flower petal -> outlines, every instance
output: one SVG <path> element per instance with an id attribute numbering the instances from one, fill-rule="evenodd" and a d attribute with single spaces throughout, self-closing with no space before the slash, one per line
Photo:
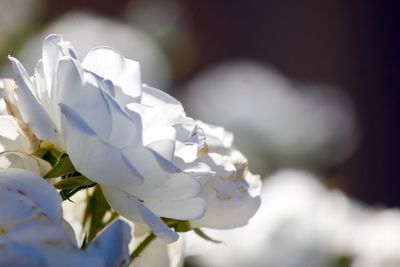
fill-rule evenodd
<path id="1" fill-rule="evenodd" d="M 0 154 L 0 168 L 16 168 L 31 171 L 39 175 L 43 176 L 51 170 L 52 166 L 46 161 L 40 158 L 33 155 L 28 154 L 24 152 L 14 151 L 6 151 L 1 153 Z"/>
<path id="2" fill-rule="evenodd" d="M 76 54 L 74 50 L 69 43 L 64 41 L 61 35 L 51 34 L 46 37 L 43 44 L 42 51 L 43 68 L 46 80 L 47 89 L 50 97 L 51 93 L 52 94 L 55 75 L 57 68 L 59 60 L 64 56 L 70 56 L 76 59 Z"/>
<path id="3" fill-rule="evenodd" d="M 119 150 L 99 138 L 83 118 L 78 115 L 72 108 L 60 103 L 62 114 L 62 125 L 67 151 L 73 164 L 77 170 L 92 180 L 99 183 L 109 185 L 120 187 L 135 186 L 143 182 L 143 178 L 133 165 L 125 159 Z"/>
<path id="4" fill-rule="evenodd" d="M 58 71 L 58 89 L 61 95 L 60 99 L 61 103 L 65 104 L 73 108 L 101 138 L 118 148 L 126 146 L 135 143 L 141 143 L 141 123 L 140 116 L 133 112 L 129 114 L 123 110 L 119 104 L 115 100 L 108 92 L 102 90 L 107 84 L 100 80 L 93 74 L 82 71 L 77 63 L 72 59 L 64 59 L 60 61 Z"/>
<path id="5" fill-rule="evenodd" d="M 43 255 L 32 246 L 20 244 L 9 238 L 1 235 L 0 240 L 0 266 L 7 266 L 30 267 L 50 267 L 47 261 Z"/>
<path id="6" fill-rule="evenodd" d="M 31 145 L 28 139 L 22 133 L 22 132 L 14 118 L 11 116 L 5 115 L 1 115 L 0 118 L 0 152 L 8 150 L 17 150 L 26 151 L 30 149 Z"/>
<path id="7" fill-rule="evenodd" d="M 11 60 L 12 66 L 14 71 L 17 76 L 16 80 L 18 87 L 15 91 L 15 95 L 17 98 L 17 103 L 15 103 L 18 107 L 22 117 L 22 120 L 31 127 L 33 132 L 38 138 L 43 140 L 46 139 L 53 141 L 54 143 L 58 143 L 59 136 L 58 138 L 57 130 L 44 108 L 40 105 L 38 101 L 34 96 L 32 92 L 34 91 L 32 83 L 26 71 L 18 60 L 14 58 L 10 57 L 8 58 Z"/>
<path id="8" fill-rule="evenodd" d="M 15 221 L 21 221 L 28 217 L 29 218 L 40 216 L 40 214 L 44 215 L 52 221 L 59 221 L 61 218 L 61 199 L 55 188 L 41 177 L 31 172 L 23 170 L 9 168 L 11 169 L 0 169 L 0 203 L 1 207 L 0 220 L 0 224 L 7 225 Z"/>
<path id="9" fill-rule="evenodd" d="M 57 74 L 57 92 L 53 93 L 52 100 L 57 105 L 60 103 L 67 105 L 75 110 L 99 136 L 106 140 L 110 134 L 111 128 L 111 116 L 103 97 L 102 90 L 97 86 L 96 81 L 86 81 L 83 79 L 95 79 L 94 77 L 90 77 L 89 73 L 85 78 L 83 71 L 77 62 L 71 58 L 64 58 L 59 63 Z M 56 109 L 59 114 L 60 112 L 58 106 Z"/>
<path id="10" fill-rule="evenodd" d="M 128 192 L 140 198 L 146 199 L 150 198 L 155 199 L 163 199 L 178 200 L 190 198 L 197 196 L 201 190 L 201 185 L 197 179 L 181 171 L 175 167 L 175 172 L 168 171 L 169 165 L 164 168 L 159 164 L 173 164 L 164 159 L 161 161 L 162 157 L 155 154 L 149 149 L 144 147 L 129 147 L 123 150 L 123 155 L 142 175 L 145 179 L 143 183 L 137 186 L 123 188 Z"/>
<path id="11" fill-rule="evenodd" d="M 158 89 L 150 87 L 146 85 L 142 86 L 143 93 L 141 103 L 148 106 L 157 107 L 157 109 L 162 110 L 163 113 L 168 114 L 168 125 L 172 125 L 184 119 L 185 117 L 185 113 L 182 104 L 177 100 L 171 96 L 164 92 Z"/>
<path id="12" fill-rule="evenodd" d="M 111 224 L 94 240 L 90 243 L 86 250 L 90 255 L 96 256 L 105 260 L 105 266 L 125 266 L 129 261 L 129 251 L 128 246 L 131 239 L 131 230 L 129 225 L 125 222 L 121 220 L 116 220 Z"/>
<path id="13" fill-rule="evenodd" d="M 110 206 L 116 210 L 124 217 L 128 219 L 133 222 L 140 223 L 146 223 L 150 227 L 154 234 L 161 238 L 168 243 L 174 242 L 178 239 L 178 235 L 172 230 L 163 222 L 136 197 L 127 193 L 120 189 L 114 187 L 106 186 L 102 185 L 101 187 L 104 195 Z"/>
<path id="14" fill-rule="evenodd" d="M 198 197 L 184 200 L 176 200 L 154 199 L 146 199 L 144 202 L 154 213 L 161 217 L 165 217 L 180 220 L 191 220 L 198 219 L 203 217 L 206 209 L 206 202 L 203 198 Z"/>
<path id="15" fill-rule="evenodd" d="M 113 84 L 121 89 L 123 94 L 120 99 L 119 103 L 123 106 L 132 102 L 139 102 L 141 95 L 141 87 L 139 63 L 135 61 L 127 59 L 118 52 L 111 48 L 107 47 L 99 47 L 91 50 L 83 60 L 82 65 L 85 69 L 95 73 L 105 79 L 112 80 Z M 119 97 L 116 91 L 118 100 Z"/>

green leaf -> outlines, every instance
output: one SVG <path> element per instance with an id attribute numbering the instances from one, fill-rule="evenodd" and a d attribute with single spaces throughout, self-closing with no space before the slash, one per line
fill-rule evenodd
<path id="1" fill-rule="evenodd" d="M 63 155 L 59 160 L 54 166 L 53 169 L 48 172 L 44 177 L 45 178 L 51 178 L 65 176 L 72 173 L 76 172 L 76 171 L 72 163 L 67 155 Z"/>
<path id="2" fill-rule="evenodd" d="M 76 176 L 72 177 L 68 177 L 63 179 L 54 185 L 55 187 L 56 188 L 62 190 L 70 190 L 79 187 L 84 187 L 86 188 L 88 186 L 95 185 L 95 182 L 94 182 L 83 176 Z"/>
<path id="3" fill-rule="evenodd" d="M 192 230 L 194 230 L 194 231 L 197 235 L 205 240 L 215 243 L 220 244 L 224 242 L 222 241 L 216 240 L 210 237 L 206 234 L 199 228 L 196 228 Z"/>

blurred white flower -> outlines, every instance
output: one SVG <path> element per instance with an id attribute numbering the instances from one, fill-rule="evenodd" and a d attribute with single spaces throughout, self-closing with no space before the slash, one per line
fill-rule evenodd
<path id="1" fill-rule="evenodd" d="M 400 259 L 397 247 L 400 240 L 400 210 L 396 209 L 380 210 L 366 207 L 335 190 L 328 190 L 319 182 L 317 177 L 301 171 L 289 170 L 284 170 L 264 180 L 261 196 L 263 201 L 260 209 L 248 225 L 240 229 L 224 231 L 207 230 L 207 234 L 216 239 L 224 241 L 223 245 L 217 245 L 200 239 L 191 233 L 186 234 L 186 252 L 188 256 L 195 256 L 196 266 L 218 267 L 233 266 L 240 266 L 259 267 L 263 266 L 286 267 L 338 267 L 341 259 L 347 258 L 348 262 L 346 266 L 357 267 L 385 267 L 398 266 Z"/>
<path id="2" fill-rule="evenodd" d="M 250 166 L 263 173 L 273 171 L 282 167 L 299 167 L 313 170 L 330 167 L 345 160 L 355 149 L 357 142 L 357 131 L 353 105 L 346 94 L 342 91 L 325 86 L 318 86 L 314 85 L 306 87 L 294 84 L 273 70 L 258 64 L 244 61 L 223 63 L 207 70 L 192 81 L 185 87 L 183 98 L 190 114 L 214 124 L 221 125 L 235 132 L 236 145 L 249 157 Z"/>
<path id="3" fill-rule="evenodd" d="M 12 43 L 9 41 L 17 38 L 32 25 L 34 25 L 35 21 L 41 14 L 43 10 L 43 1 L 39 0 L 1 0 L 0 3 L 0 52 Z"/>
<path id="4" fill-rule="evenodd" d="M 350 248 L 351 255 L 354 255 L 354 261 L 351 267 L 391 267 L 400 266 L 400 256 L 398 252 L 398 245 L 400 241 L 400 209 L 388 209 L 386 210 L 376 211 L 371 213 L 367 220 L 360 221 L 352 236 Z"/>
<path id="5" fill-rule="evenodd" d="M 11 169 L 0 169 L 0 220 L 0 266 L 85 266 L 103 266 L 116 267 L 127 262 L 129 257 L 128 246 L 130 239 L 130 230 L 128 225 L 121 221 L 116 221 L 103 232 L 83 251 L 78 248 L 73 234 L 69 225 L 62 220 L 61 199 L 56 190 L 41 177 L 25 170 Z"/>
<path id="6" fill-rule="evenodd" d="M 73 43 L 79 57 L 84 57 L 94 46 L 109 46 L 114 48 L 119 51 L 128 58 L 133 59 L 141 63 L 142 78 L 145 83 L 150 84 L 159 88 L 168 88 L 170 81 L 170 68 L 168 60 L 158 45 L 150 36 L 136 28 L 104 17 L 83 12 L 70 12 L 60 17 L 41 32 L 25 43 L 17 57 L 24 59 L 24 66 L 29 70 L 34 68 L 37 61 L 41 56 L 39 52 L 44 38 L 49 34 L 56 33 L 63 35 L 65 39 Z"/>

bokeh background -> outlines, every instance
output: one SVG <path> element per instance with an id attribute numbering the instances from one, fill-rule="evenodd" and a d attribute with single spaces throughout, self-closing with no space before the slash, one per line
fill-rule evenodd
<path id="1" fill-rule="evenodd" d="M 106 45 L 113 46 L 126 56 L 142 63 L 143 82 L 169 92 L 183 102 L 188 114 L 199 119 L 224 126 L 235 133 L 236 145 L 248 156 L 251 170 L 266 177 L 283 168 L 301 169 L 319 177 L 325 186 L 339 190 L 351 198 L 374 207 L 400 207 L 399 172 L 399 120 L 400 108 L 397 90 L 400 84 L 400 71 L 399 12 L 397 3 L 386 1 L 305 0 L 301 1 L 283 0 L 236 0 L 224 1 L 168 0 L 84 0 L 55 1 L 49 0 L 0 0 L 0 78 L 11 77 L 11 73 L 7 58 L 9 54 L 16 56 L 31 70 L 39 57 L 42 40 L 49 33 L 62 33 L 76 48 L 81 59 L 92 46 Z"/>

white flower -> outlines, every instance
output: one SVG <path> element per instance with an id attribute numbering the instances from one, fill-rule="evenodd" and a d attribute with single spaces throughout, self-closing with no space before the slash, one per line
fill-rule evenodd
<path id="1" fill-rule="evenodd" d="M 0 266 L 44 266 L 48 267 L 63 266 L 103 266 L 116 267 L 127 262 L 129 257 L 128 246 L 130 239 L 129 226 L 121 221 L 116 221 L 102 233 L 83 251 L 78 248 L 72 232 L 70 226 L 63 221 L 61 210 L 61 199 L 56 190 L 42 178 L 27 170 L 11 169 L 0 169 Z"/>
<path id="2" fill-rule="evenodd" d="M 76 170 L 90 179 L 100 184 L 103 193 L 110 206 L 132 222 L 147 224 L 155 234 L 168 242 L 177 241 L 178 235 L 163 222 L 160 217 L 182 221 L 192 221 L 191 227 L 235 228 L 245 225 L 258 209 L 261 200 L 257 196 L 261 184 L 258 176 L 252 175 L 247 169 L 247 159 L 232 147 L 233 135 L 220 128 L 197 122 L 186 116 L 182 106 L 177 100 L 162 91 L 141 84 L 139 64 L 126 58 L 111 48 L 101 47 L 92 49 L 80 64 L 72 46 L 58 35 L 50 35 L 44 41 L 42 58 L 38 63 L 34 75 L 31 79 L 19 61 L 10 57 L 16 77 L 16 85 L 10 82 L 9 86 L 4 86 L 4 93 L 10 112 L 18 123 L 27 129 L 23 132 L 30 142 L 30 150 L 20 147 L 21 151 L 32 157 L 36 149 L 51 148 L 67 153 Z M 203 131 L 198 123 L 208 129 Z"/>
<path id="3" fill-rule="evenodd" d="M 203 216 L 205 209 L 205 201 L 197 195 L 201 192 L 201 184 L 194 176 L 176 167 L 173 161 L 186 161 L 175 156 L 176 139 L 179 138 L 179 145 L 194 147 L 198 146 L 192 137 L 196 132 L 187 131 L 185 126 L 187 119 L 180 103 L 168 95 L 156 89 L 141 85 L 138 63 L 127 59 L 111 48 L 102 47 L 93 49 L 80 64 L 77 59 L 73 48 L 58 35 L 51 35 L 44 40 L 43 55 L 35 71 L 34 79 L 30 79 L 26 71 L 16 59 L 10 58 L 14 70 L 17 76 L 16 82 L 18 87 L 7 91 L 7 99 L 17 108 L 16 117 L 30 127 L 36 139 L 49 141 L 68 154 L 76 169 L 81 173 L 101 185 L 104 194 L 110 205 L 122 215 L 134 222 L 147 223 L 155 233 L 170 242 L 178 238 L 177 234 L 165 225 L 158 217 L 164 217 L 182 220 L 198 219 Z"/>

